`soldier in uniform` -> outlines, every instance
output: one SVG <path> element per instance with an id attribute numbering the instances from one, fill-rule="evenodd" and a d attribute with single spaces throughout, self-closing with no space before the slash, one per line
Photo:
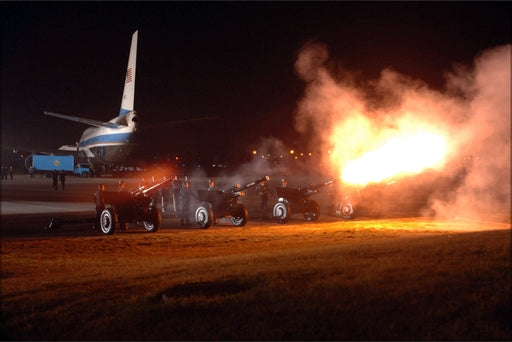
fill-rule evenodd
<path id="1" fill-rule="evenodd" d="M 122 193 L 123 199 L 121 207 L 122 207 L 124 211 L 124 208 L 129 200 L 129 198 L 130 194 L 126 192 L 126 184 L 128 184 L 124 181 L 121 180 L 118 182 L 119 186 L 119 192 Z M 128 230 L 128 223 L 126 222 L 119 222 L 120 229 L 123 230 Z"/>
<path id="2" fill-rule="evenodd" d="M 63 192 L 65 189 L 65 174 L 63 170 L 61 170 L 59 176 L 59 178 Z"/>
<path id="3" fill-rule="evenodd" d="M 177 218 L 180 207 L 180 194 L 182 186 L 181 181 L 180 181 L 178 176 L 175 176 L 173 180 L 171 182 L 172 190 L 172 194 L 174 206 L 173 209 L 174 209 L 174 213 Z"/>
<path id="4" fill-rule="evenodd" d="M 57 191 L 58 189 L 58 175 L 56 170 L 53 170 L 52 173 L 52 178 L 54 190 Z"/>
<path id="5" fill-rule="evenodd" d="M 161 212 L 162 214 L 166 212 L 166 209 L 170 199 L 171 195 L 171 185 L 168 183 L 169 184 L 165 185 L 159 189 L 159 190 L 161 197 L 162 204 L 162 208 Z M 165 176 L 164 176 L 162 177 L 162 181 L 164 181 L 168 178 Z"/>
<path id="6" fill-rule="evenodd" d="M 93 227 L 94 231 L 100 229 L 100 220 L 101 214 L 105 207 L 104 196 L 103 194 L 105 190 L 105 186 L 104 184 L 100 184 L 94 196 L 94 198 L 96 205 L 96 218 L 95 223 Z"/>
<path id="7" fill-rule="evenodd" d="M 215 186 L 215 180 L 212 178 L 210 178 L 209 181 L 208 191 L 215 191 L 217 190 Z M 215 225 L 217 225 L 217 221 L 218 223 L 217 217 L 214 217 L 212 224 Z"/>
<path id="8" fill-rule="evenodd" d="M 268 192 L 269 194 L 269 191 L 273 198 L 275 198 L 274 197 L 271 191 L 264 180 L 257 185 L 256 186 L 256 190 L 258 194 L 259 204 L 260 202 L 261 215 L 261 219 L 265 219 L 266 217 L 266 212 L 268 208 L 267 204 L 268 200 Z"/>
<path id="9" fill-rule="evenodd" d="M 340 197 L 340 188 L 338 184 L 333 183 L 329 185 L 328 190 L 328 195 L 330 204 L 329 207 L 329 213 L 332 217 L 336 215 L 336 207 Z"/>
<path id="10" fill-rule="evenodd" d="M 192 192 L 190 186 L 189 177 L 185 175 L 185 180 L 184 185 L 181 189 L 180 191 L 181 199 L 181 214 L 180 225 L 182 226 L 186 226 L 190 225 L 189 218 L 190 196 L 191 194 L 195 196 Z"/>

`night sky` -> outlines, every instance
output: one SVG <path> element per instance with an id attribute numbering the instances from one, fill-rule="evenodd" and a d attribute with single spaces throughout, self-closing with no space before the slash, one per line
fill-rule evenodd
<path id="1" fill-rule="evenodd" d="M 203 123 L 155 129 L 141 135 L 140 142 L 154 153 L 193 153 L 236 158 L 256 148 L 260 137 L 274 136 L 295 149 L 308 144 L 294 129 L 292 119 L 306 87 L 293 68 L 302 44 L 312 40 L 327 44 L 332 59 L 366 79 L 376 78 L 386 66 L 415 79 L 421 79 L 434 89 L 441 89 L 444 84 L 443 73 L 451 69 L 456 62 L 470 64 L 481 50 L 510 42 L 512 7 L 510 3 L 442 2 L 210 2 L 206 3 L 186 2 L 1 2 L 1 121 L 2 145 L 46 149 L 76 142 L 87 126 L 43 115 L 44 110 L 108 121 L 119 111 L 132 32 L 139 30 L 135 100 L 135 108 L 144 124 L 204 117 L 219 117 Z"/>

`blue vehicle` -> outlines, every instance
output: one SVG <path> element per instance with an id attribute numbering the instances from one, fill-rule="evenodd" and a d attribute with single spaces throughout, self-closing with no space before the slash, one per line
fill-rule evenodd
<path id="1" fill-rule="evenodd" d="M 33 155 L 26 159 L 26 164 L 27 168 L 30 168 L 29 164 L 32 160 L 32 166 L 35 172 L 47 172 L 55 170 L 58 171 L 73 172 L 74 168 L 74 156 L 52 155 Z"/>
<path id="2" fill-rule="evenodd" d="M 74 170 L 74 174 L 78 176 L 87 178 L 88 177 L 92 174 L 91 173 L 90 165 L 86 163 L 79 163 L 75 166 Z"/>

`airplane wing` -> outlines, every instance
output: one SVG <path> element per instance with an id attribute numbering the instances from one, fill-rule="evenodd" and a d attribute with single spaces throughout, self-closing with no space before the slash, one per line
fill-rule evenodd
<path id="1" fill-rule="evenodd" d="M 82 123 L 93 126 L 97 127 L 116 128 L 122 127 L 122 125 L 115 124 L 110 122 L 104 122 L 80 117 L 61 114 L 49 112 L 44 111 L 44 114 L 47 115 L 69 120 Z"/>
<path id="2" fill-rule="evenodd" d="M 63 145 L 57 150 L 62 151 L 69 151 L 73 152 L 82 151 L 88 157 L 94 157 L 94 155 L 90 150 L 89 148 L 83 147 L 78 147 L 75 145 Z"/>

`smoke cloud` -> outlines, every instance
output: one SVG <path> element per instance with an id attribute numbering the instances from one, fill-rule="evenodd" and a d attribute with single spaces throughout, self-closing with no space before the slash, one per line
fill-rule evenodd
<path id="1" fill-rule="evenodd" d="M 426 83 L 401 74 L 389 68 L 382 71 L 378 79 L 367 81 L 358 80 L 357 73 L 343 69 L 338 62 L 330 58 L 327 46 L 321 43 L 309 42 L 302 48 L 294 65 L 298 75 L 306 84 L 304 96 L 299 102 L 295 119 L 295 128 L 302 133 L 314 132 L 314 138 L 311 143 L 333 151 L 325 163 L 332 169 L 326 172 L 340 174 L 347 162 L 359 158 L 365 152 L 374 150 L 393 137 L 422 130 L 441 135 L 446 139 L 448 149 L 443 163 L 435 167 L 439 177 L 458 177 L 451 187 L 441 187 L 429 195 L 428 206 L 422 213 L 446 219 L 452 219 L 460 217 L 487 218 L 491 215 L 504 215 L 510 218 L 510 105 L 511 45 L 506 45 L 489 49 L 477 56 L 472 66 L 456 65 L 451 72 L 445 73 L 445 87 L 441 91 L 430 88 Z"/>

